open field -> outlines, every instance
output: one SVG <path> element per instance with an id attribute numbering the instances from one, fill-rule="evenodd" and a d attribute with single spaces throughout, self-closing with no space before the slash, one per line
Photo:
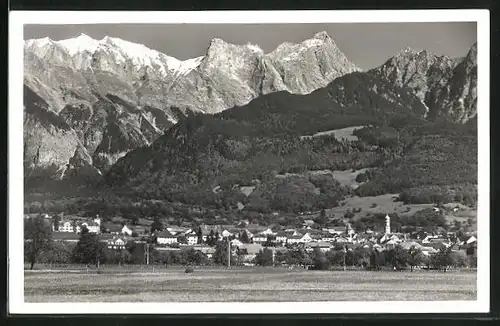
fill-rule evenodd
<path id="1" fill-rule="evenodd" d="M 373 214 L 378 213 L 386 214 L 387 213 L 396 213 L 401 216 L 409 215 L 410 216 L 421 210 L 434 207 L 436 204 L 410 204 L 406 205 L 401 201 L 394 201 L 394 198 L 398 198 L 398 194 L 384 194 L 386 195 L 375 196 L 359 197 L 357 196 L 349 197 L 342 201 L 339 206 L 326 210 L 331 215 L 342 216 L 346 210 L 361 209 L 361 212 L 355 213 L 355 217 L 367 215 L 369 213 Z M 471 217 L 476 222 L 477 213 L 477 209 L 468 207 L 457 203 L 451 203 L 446 206 L 451 207 L 460 206 L 461 210 L 455 213 L 448 213 L 444 216 L 449 223 L 455 220 L 464 221 Z"/>
<path id="2" fill-rule="evenodd" d="M 25 271 L 25 302 L 159 302 L 250 301 L 369 301 L 382 300 L 386 301 L 411 300 L 476 300 L 476 272 L 454 271 L 443 273 L 431 271 L 401 272 L 385 271 L 381 272 L 359 271 L 328 271 L 288 270 L 268 268 L 254 268 L 229 270 L 213 268 L 200 269 L 191 274 L 185 274 L 183 269 L 158 267 L 155 271 L 119 270 L 109 270 L 99 274 L 80 270 Z"/>
<path id="3" fill-rule="evenodd" d="M 339 141 L 347 140 L 348 141 L 354 141 L 358 140 L 358 136 L 352 135 L 355 130 L 364 128 L 367 126 L 352 126 L 350 127 L 330 130 L 318 132 L 313 135 L 305 136 L 300 137 L 303 138 L 308 138 L 326 136 L 332 135 Z"/>

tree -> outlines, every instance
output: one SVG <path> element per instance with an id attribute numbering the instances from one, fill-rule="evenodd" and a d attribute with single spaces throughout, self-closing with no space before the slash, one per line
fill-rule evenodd
<path id="1" fill-rule="evenodd" d="M 30 263 L 30 269 L 32 270 L 36 262 L 39 255 L 45 250 L 49 249 L 52 241 L 52 235 L 50 226 L 41 215 L 34 218 L 28 219 L 25 222 L 24 229 L 25 249 L 29 263 Z"/>
<path id="2" fill-rule="evenodd" d="M 212 246 L 216 245 L 216 244 L 218 240 L 215 236 L 213 229 L 212 229 L 209 234 L 207 238 L 206 243 L 207 245 Z"/>
<path id="3" fill-rule="evenodd" d="M 187 264 L 199 265 L 206 264 L 208 261 L 208 257 L 201 252 L 192 248 L 189 248 L 191 249 L 181 251 L 181 255 L 183 256 L 182 261 L 186 263 Z"/>
<path id="4" fill-rule="evenodd" d="M 51 264 L 67 264 L 71 262 L 72 246 L 65 242 L 52 241 L 49 248 L 46 252 L 42 253 L 43 260 Z"/>
<path id="5" fill-rule="evenodd" d="M 243 243 L 250 243 L 250 239 L 249 239 L 248 234 L 245 229 L 241 234 L 240 237 L 240 241 Z"/>
<path id="6" fill-rule="evenodd" d="M 431 255 L 430 260 L 430 265 L 435 268 L 442 271 L 446 272 L 448 268 L 454 264 L 451 247 L 447 248 L 443 246 L 439 250 L 439 251 Z"/>
<path id="7" fill-rule="evenodd" d="M 215 251 L 213 255 L 213 259 L 216 264 L 224 265 L 228 265 L 228 247 L 229 243 L 226 241 L 217 241 Z M 232 253 L 231 254 L 231 262 L 234 259 Z"/>
<path id="8" fill-rule="evenodd" d="M 383 263 L 381 261 L 381 256 L 384 254 L 379 253 L 379 251 L 375 249 L 372 249 L 370 256 L 370 269 L 375 270 L 379 270 L 382 265 L 383 267 Z"/>
<path id="9" fill-rule="evenodd" d="M 318 248 L 315 248 L 313 255 L 312 262 L 313 266 L 314 264 L 314 269 L 321 270 L 328 270 L 330 267 L 330 261 L 325 254 L 325 253 Z"/>
<path id="10" fill-rule="evenodd" d="M 260 265 L 261 266 L 272 266 L 273 264 L 273 253 L 271 249 L 265 248 L 265 249 L 256 254 L 255 260 L 256 264 Z"/>
<path id="11" fill-rule="evenodd" d="M 197 232 L 196 231 L 197 237 L 197 244 L 202 244 L 203 242 L 203 234 L 201 226 L 199 226 Z"/>
<path id="12" fill-rule="evenodd" d="M 59 229 L 59 224 L 61 220 L 61 218 L 57 213 L 53 218 L 53 227 L 54 231 L 58 231 Z"/>
<path id="13" fill-rule="evenodd" d="M 91 234 L 86 227 L 82 227 L 79 240 L 73 252 L 73 260 L 76 262 L 86 264 L 96 264 L 98 267 L 101 262 L 106 261 L 107 257 L 107 249 L 105 244 L 101 242 L 96 234 Z"/>
<path id="14" fill-rule="evenodd" d="M 399 270 L 404 268 L 408 265 L 409 257 L 408 251 L 404 250 L 401 246 L 398 245 L 392 249 L 388 251 L 388 259 L 391 264 L 393 268 Z"/>
<path id="15" fill-rule="evenodd" d="M 157 216 L 156 218 L 155 216 L 153 223 L 151 225 L 151 233 L 153 233 L 157 231 L 162 231 L 164 227 L 162 223 Z"/>
<path id="16" fill-rule="evenodd" d="M 275 245 L 276 236 L 272 235 L 268 235 L 266 239 L 266 241 L 263 245 L 263 246 L 268 247 L 274 247 Z"/>
<path id="17" fill-rule="evenodd" d="M 186 244 L 188 243 L 187 239 L 185 235 L 179 235 L 177 239 L 178 243 L 182 244 Z"/>
<path id="18" fill-rule="evenodd" d="M 411 246 L 408 250 L 408 263 L 412 272 L 415 266 L 419 266 L 423 261 L 425 258 L 421 250 L 415 247 L 416 246 Z"/>
<path id="19" fill-rule="evenodd" d="M 328 218 L 327 218 L 325 209 L 322 209 L 319 216 L 315 221 L 318 225 L 323 226 L 325 226 L 328 222 Z"/>

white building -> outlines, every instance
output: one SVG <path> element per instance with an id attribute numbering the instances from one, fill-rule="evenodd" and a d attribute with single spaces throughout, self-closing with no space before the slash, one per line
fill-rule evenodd
<path id="1" fill-rule="evenodd" d="M 107 245 L 108 249 L 121 250 L 125 249 L 126 245 L 126 240 L 120 237 L 116 238 L 114 238 L 107 241 Z"/>
<path id="2" fill-rule="evenodd" d="M 188 244 L 190 245 L 194 245 L 198 243 L 198 236 L 195 234 L 190 233 L 185 236 Z"/>
<path id="3" fill-rule="evenodd" d="M 74 224 L 70 221 L 61 221 L 59 222 L 58 231 L 61 232 L 75 232 L 73 225 Z M 55 229 L 53 225 L 53 229 L 55 232 Z"/>
<path id="4" fill-rule="evenodd" d="M 310 233 L 306 233 L 303 235 L 292 235 L 292 236 L 288 238 L 287 243 L 291 244 L 306 243 L 310 242 L 313 240 L 309 234 Z"/>
<path id="5" fill-rule="evenodd" d="M 131 236 L 133 232 L 130 228 L 127 227 L 127 225 L 123 225 L 121 232 L 121 234 L 125 234 Z"/>
<path id="6" fill-rule="evenodd" d="M 268 228 L 268 229 L 265 230 L 259 233 L 259 235 L 275 235 L 275 234 L 272 230 Z"/>
<path id="7" fill-rule="evenodd" d="M 223 230 L 221 234 L 222 238 L 225 238 L 233 236 L 233 233 L 232 233 L 227 230 Z"/>
<path id="8" fill-rule="evenodd" d="M 391 233 L 390 220 L 390 216 L 387 214 L 385 218 L 385 223 L 386 221 L 385 228 L 385 232 L 386 234 L 390 234 Z"/>
<path id="9" fill-rule="evenodd" d="M 163 231 L 156 234 L 156 240 L 158 244 L 165 245 L 178 243 L 177 237 L 167 231 Z"/>
<path id="10" fill-rule="evenodd" d="M 256 235 L 255 235 L 252 240 L 253 240 L 253 243 L 257 244 L 261 244 L 266 242 L 268 238 L 268 236 L 264 234 L 260 233 Z"/>

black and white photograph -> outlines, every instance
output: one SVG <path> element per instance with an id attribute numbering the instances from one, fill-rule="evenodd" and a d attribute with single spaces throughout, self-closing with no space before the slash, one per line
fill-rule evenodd
<path id="1" fill-rule="evenodd" d="M 489 16 L 486 10 L 422 10 L 402 12 L 239 12 L 154 12 L 103 13 L 77 12 L 18 13 L 10 39 L 9 109 L 9 290 L 12 309 L 19 312 L 195 313 L 199 311 L 224 313 L 245 312 L 364 312 L 479 312 L 489 310 Z"/>

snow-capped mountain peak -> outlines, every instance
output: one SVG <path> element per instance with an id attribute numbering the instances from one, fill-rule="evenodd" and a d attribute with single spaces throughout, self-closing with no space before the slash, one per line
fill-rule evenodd
<path id="1" fill-rule="evenodd" d="M 56 42 L 65 48 L 70 55 L 73 56 L 79 53 L 86 51 L 93 53 L 97 50 L 100 44 L 99 41 L 93 39 L 87 35 L 82 33 L 78 37 L 74 38 L 67 39 Z"/>
<path id="2" fill-rule="evenodd" d="M 175 74 L 180 74 L 185 75 L 200 64 L 202 57 L 182 61 L 155 50 L 149 48 L 144 45 L 131 42 L 118 38 L 106 36 L 100 40 L 94 39 L 83 33 L 76 37 L 58 41 L 54 41 L 47 37 L 42 39 L 29 40 L 25 41 L 25 48 L 35 53 L 44 55 L 47 51 L 39 51 L 49 46 L 57 46 L 67 53 L 70 57 L 74 58 L 78 57 L 77 62 L 87 61 L 99 52 L 112 56 L 112 61 L 122 64 L 130 62 L 137 71 L 143 67 L 154 68 L 160 75 L 166 76 L 170 70 Z M 82 65 L 77 65 L 76 68 L 80 69 Z"/>

